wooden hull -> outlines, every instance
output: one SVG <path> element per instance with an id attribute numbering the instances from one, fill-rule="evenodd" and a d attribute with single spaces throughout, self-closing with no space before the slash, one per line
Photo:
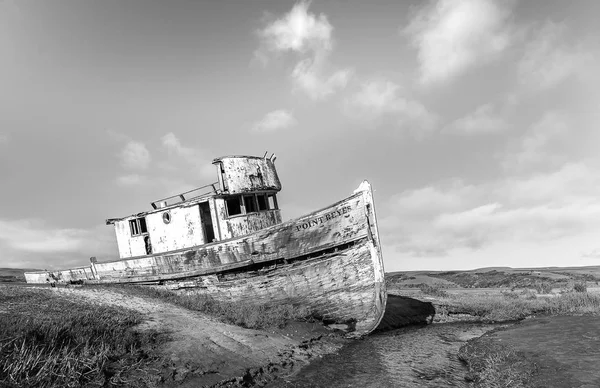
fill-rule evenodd
<path id="1" fill-rule="evenodd" d="M 349 324 L 357 335 L 367 334 L 376 328 L 385 310 L 387 295 L 385 287 L 384 272 L 371 189 L 365 181 L 355 194 L 335 204 L 300 218 L 270 227 L 243 237 L 217 242 L 179 251 L 102 263 L 94 263 L 90 266 L 66 271 L 30 273 L 25 274 L 27 281 L 33 283 L 45 283 L 48 277 L 64 282 L 82 280 L 86 283 L 127 283 L 160 284 L 181 293 L 208 294 L 219 300 L 261 304 L 274 304 L 289 303 L 310 309 L 316 315 L 328 321 Z"/>

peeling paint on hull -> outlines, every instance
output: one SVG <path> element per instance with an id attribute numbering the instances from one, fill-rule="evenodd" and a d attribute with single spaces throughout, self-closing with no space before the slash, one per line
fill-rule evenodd
<path id="1" fill-rule="evenodd" d="M 74 270 L 30 273 L 24 274 L 29 283 L 45 283 L 50 276 L 60 282 L 83 279 L 85 283 L 129 283 L 160 284 L 183 293 L 209 294 L 217 299 L 262 304 L 290 303 L 298 306 L 307 307 L 317 315 L 329 321 L 354 324 L 354 335 L 365 335 L 376 328 L 383 315 L 387 298 L 384 279 L 384 271 L 370 184 L 364 182 L 354 195 L 328 207 L 291 221 L 271 226 L 245 236 L 170 252 L 107 262 L 95 262 L 87 270 L 78 272 Z"/>

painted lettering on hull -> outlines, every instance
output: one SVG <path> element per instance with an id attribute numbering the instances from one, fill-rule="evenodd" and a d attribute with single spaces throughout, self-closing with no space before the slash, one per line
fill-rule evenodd
<path id="1" fill-rule="evenodd" d="M 304 230 L 315 227 L 348 213 L 353 209 L 349 206 L 344 206 L 342 208 L 310 220 L 308 220 L 297 225 L 295 225 L 296 231 Z"/>

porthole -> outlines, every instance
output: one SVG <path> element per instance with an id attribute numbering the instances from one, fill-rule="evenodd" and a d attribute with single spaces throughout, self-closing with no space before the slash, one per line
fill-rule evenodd
<path id="1" fill-rule="evenodd" d="M 170 212 L 164 212 L 162 215 L 163 221 L 165 224 L 169 224 L 171 221 L 171 219 Z"/>

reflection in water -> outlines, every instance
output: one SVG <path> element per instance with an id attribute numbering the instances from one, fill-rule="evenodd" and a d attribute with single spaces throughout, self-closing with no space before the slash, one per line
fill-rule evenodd
<path id="1" fill-rule="evenodd" d="M 450 323 L 407 327 L 391 331 L 371 335 L 362 340 L 357 340 L 345 347 L 337 354 L 326 356 L 320 361 L 315 361 L 287 381 L 276 381 L 268 386 L 273 388 L 331 387 L 470 387 L 470 383 L 464 380 L 467 369 L 457 358 L 458 349 L 468 340 L 480 336 L 500 325 L 489 325 L 469 323 Z"/>

